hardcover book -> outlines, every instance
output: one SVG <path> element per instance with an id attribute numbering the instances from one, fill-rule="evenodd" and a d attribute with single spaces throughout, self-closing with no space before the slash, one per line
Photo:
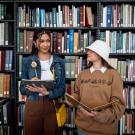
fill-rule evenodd
<path id="1" fill-rule="evenodd" d="M 35 84 L 36 86 L 41 87 L 43 84 L 45 88 L 46 87 L 49 91 L 50 90 L 54 88 L 55 81 L 53 80 L 30 80 L 24 79 L 22 80 L 25 85 L 31 85 Z"/>
<path id="2" fill-rule="evenodd" d="M 89 112 L 94 111 L 100 111 L 110 106 L 114 103 L 120 101 L 118 99 L 105 104 L 98 106 L 97 106 L 93 108 L 88 107 L 88 106 L 81 102 L 76 99 L 72 96 L 67 93 L 66 94 L 67 100 L 73 104 L 73 106 L 77 107 L 79 105 L 85 109 Z"/>

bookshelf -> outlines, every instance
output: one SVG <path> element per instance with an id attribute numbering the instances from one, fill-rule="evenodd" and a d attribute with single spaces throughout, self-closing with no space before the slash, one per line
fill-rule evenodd
<path id="1" fill-rule="evenodd" d="M 73 90 L 73 87 L 75 79 L 80 71 L 85 67 L 86 63 L 86 54 L 84 51 L 84 47 L 91 43 L 96 39 L 101 39 L 106 41 L 111 46 L 111 50 L 110 57 L 112 61 L 114 67 L 118 69 L 124 81 L 124 92 L 123 92 L 126 97 L 127 106 L 125 114 L 120 121 L 119 132 L 122 134 L 134 134 L 135 132 L 134 120 L 135 108 L 135 104 L 131 104 L 135 102 L 135 96 L 131 96 L 135 94 L 135 72 L 133 67 L 135 66 L 135 31 L 135 0 L 68 0 L 1 0 L 0 3 L 0 52 L 6 52 L 6 55 L 10 55 L 12 59 L 0 70 L 0 74 L 7 74 L 11 75 L 11 83 L 13 87 L 10 88 L 9 96 L 1 96 L 8 99 L 8 101 L 12 100 L 15 108 L 14 116 L 15 115 L 14 119 L 15 123 L 9 124 L 9 127 L 12 127 L 9 135 L 23 135 L 23 114 L 25 103 L 26 98 L 21 96 L 19 92 L 19 87 L 21 72 L 21 66 L 23 57 L 30 55 L 33 30 L 43 27 L 51 32 L 53 37 L 52 43 L 55 47 L 55 42 L 60 45 L 61 49 L 55 48 L 54 52 L 66 60 L 66 89 L 70 94 Z M 68 109 L 69 115 L 69 119 L 63 128 L 63 135 L 71 135 L 76 134 L 75 126 L 73 122 L 74 110 L 71 108 Z M 4 12 L 5 16 L 2 15 L 3 11 L 3 7 L 1 5 L 6 5 L 6 12 Z M 92 12 L 93 23 L 91 24 L 91 18 L 87 18 L 92 14 L 89 13 L 90 9 Z M 78 39 L 78 42 L 74 42 L 69 37 L 75 37 L 75 39 Z M 59 35 L 60 42 L 57 42 L 57 35 Z M 8 27 L 7 30 L 3 29 L 3 26 Z M 70 74 L 71 69 L 75 69 Z M 43 14 L 44 17 L 39 15 L 37 14 Z M 77 48 L 74 44 L 78 44 Z M 81 65 L 77 65 L 80 61 Z M 66 45 L 62 48 L 61 45 Z M 0 125 L 0 131 L 2 126 Z M 6 58 L 5 61 L 6 64 Z"/>
<path id="2" fill-rule="evenodd" d="M 134 48 L 135 47 L 134 40 L 134 31 L 135 25 L 134 10 L 135 2 L 131 0 L 127 1 L 126 0 L 118 1 L 111 1 L 103 0 L 105 1 L 101 1 L 100 6 L 99 4 L 100 7 L 99 22 L 100 35 L 99 38 L 105 40 L 111 47 L 111 52 L 110 57 L 115 61 L 113 64 L 118 70 L 122 77 L 124 81 L 124 88 L 123 93 L 125 97 L 126 103 L 126 109 L 125 113 L 121 119 L 120 121 L 119 130 L 119 134 L 134 134 L 135 132 L 134 119 L 135 119 L 134 115 L 135 111 L 135 107 L 134 100 L 135 102 L 134 95 L 135 91 L 134 90 L 134 83 L 135 85 L 134 78 L 134 53 L 135 55 Z"/>
<path id="3" fill-rule="evenodd" d="M 15 25 L 14 2 L 8 1 L 8 3 L 5 1 L 0 1 L 0 134 L 4 135 L 8 134 L 13 135 L 15 132 L 16 127 L 15 116 L 16 101 L 15 82 L 15 72 L 16 74 L 15 68 L 16 63 L 14 59 L 15 59 L 15 39 L 14 41 L 15 35 L 14 31 Z"/>

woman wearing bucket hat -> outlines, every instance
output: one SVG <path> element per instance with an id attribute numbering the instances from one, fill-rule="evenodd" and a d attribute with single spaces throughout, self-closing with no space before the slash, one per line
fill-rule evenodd
<path id="1" fill-rule="evenodd" d="M 114 102 L 111 106 L 109 106 L 99 111 L 93 111 L 89 112 L 87 111 L 83 108 L 79 106 L 78 106 L 76 114 L 75 122 L 78 129 L 78 135 L 116 135 L 117 133 L 117 129 L 118 121 L 121 117 L 123 114 L 125 110 L 125 103 L 124 101 L 122 92 L 123 88 L 123 83 L 121 78 L 118 72 L 109 65 L 109 58 L 110 48 L 105 42 L 100 40 L 96 40 L 96 41 L 86 48 L 88 63 L 89 61 L 90 68 L 86 69 L 80 73 L 78 77 L 75 82 L 75 90 L 73 96 L 78 100 L 90 108 L 94 108 L 94 107 L 109 103 Z"/>

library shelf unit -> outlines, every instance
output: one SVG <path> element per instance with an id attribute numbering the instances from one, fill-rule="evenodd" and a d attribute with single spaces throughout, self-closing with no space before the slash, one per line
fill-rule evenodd
<path id="1" fill-rule="evenodd" d="M 14 135 L 16 128 L 16 104 L 16 94 L 15 90 L 16 78 L 16 63 L 15 59 L 16 55 L 15 54 L 16 50 L 15 41 L 15 32 L 14 34 L 15 28 L 15 19 L 14 2 L 8 1 L 0 1 L 0 133 L 1 135 L 5 135 L 9 134 L 10 135 Z"/>
<path id="2" fill-rule="evenodd" d="M 9 94 L 6 98 L 13 101 L 14 107 L 14 115 L 15 115 L 13 124 L 9 124 L 14 128 L 10 131 L 9 135 L 23 135 L 23 114 L 25 103 L 25 97 L 21 97 L 19 90 L 19 86 L 21 79 L 22 59 L 30 54 L 31 50 L 32 36 L 34 30 L 39 28 L 43 28 L 48 30 L 51 32 L 53 51 L 55 53 L 66 60 L 65 66 L 66 70 L 66 91 L 71 93 L 73 89 L 74 82 L 80 71 L 84 69 L 86 65 L 86 58 L 87 56 L 84 48 L 97 39 L 101 39 L 106 41 L 110 45 L 111 49 L 110 58 L 115 66 L 115 67 L 120 73 L 123 79 L 124 90 L 124 94 L 126 98 L 127 108 L 122 118 L 121 118 L 118 130 L 118 134 L 134 134 L 135 132 L 134 119 L 135 121 L 135 104 L 133 104 L 135 101 L 135 96 L 130 96 L 135 93 L 135 72 L 133 67 L 135 66 L 135 0 L 0 0 L 0 50 L 1 62 L 5 57 L 5 66 L 2 61 L 0 68 L 0 75 L 7 74 L 11 76 L 11 86 Z M 63 135 L 75 135 L 76 133 L 75 125 L 73 121 L 74 113 L 75 112 L 71 107 L 68 111 L 70 117 L 67 122 L 63 128 Z M 12 58 L 8 63 L 6 57 Z M 80 66 L 78 73 L 75 68 Z M 81 63 L 80 65 L 76 65 L 79 60 Z M 129 125 L 129 116 L 132 120 Z M 1 134 L 6 135 L 6 131 Z M 0 131 L 2 129 L 0 124 Z M 1 95 L 1 88 L 0 93 Z"/>

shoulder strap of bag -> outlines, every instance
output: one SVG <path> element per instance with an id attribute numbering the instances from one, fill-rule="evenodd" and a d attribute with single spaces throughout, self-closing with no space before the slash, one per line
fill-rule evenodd
<path id="1" fill-rule="evenodd" d="M 53 100 L 54 108 L 55 106 L 55 110 L 57 113 L 57 108 L 55 102 L 55 100 Z"/>

